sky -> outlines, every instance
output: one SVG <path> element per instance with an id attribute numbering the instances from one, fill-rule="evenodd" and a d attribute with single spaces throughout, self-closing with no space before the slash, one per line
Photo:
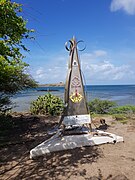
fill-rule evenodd
<path id="1" fill-rule="evenodd" d="M 37 81 L 41 84 L 52 83 L 65 82 L 69 57 L 69 52 L 65 48 L 65 42 L 69 40 L 74 36 L 75 36 L 77 40 L 83 40 L 86 46 L 85 51 L 79 52 L 79 55 L 82 71 L 85 77 L 85 83 L 90 85 L 135 84 L 135 11 L 135 0 L 13 0 L 16 2 L 23 4 L 23 10 L 22 15 L 28 22 L 27 27 L 35 30 L 34 36 L 36 40 L 24 40 L 25 45 L 30 51 L 29 53 L 23 52 L 26 57 L 24 61 L 30 64 L 28 71 L 33 77 Z"/>

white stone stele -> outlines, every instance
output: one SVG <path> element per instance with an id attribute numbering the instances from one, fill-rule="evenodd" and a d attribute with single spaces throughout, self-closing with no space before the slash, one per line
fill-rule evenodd
<path id="1" fill-rule="evenodd" d="M 73 126 L 77 125 L 80 125 L 87 124 L 91 123 L 91 119 L 90 114 L 85 114 L 83 115 L 79 115 L 65 116 L 62 123 L 63 124 L 66 126 L 68 126 L 75 125 Z"/>
<path id="2" fill-rule="evenodd" d="M 39 156 L 45 155 L 52 152 L 60 151 L 64 150 L 73 149 L 79 147 L 88 146 L 92 146 L 107 143 L 114 143 L 121 142 L 123 141 L 123 137 L 115 135 L 115 134 L 110 133 L 102 131 L 96 130 L 96 131 L 91 133 L 78 135 L 69 135 L 63 136 L 59 130 L 54 136 L 53 136 L 49 139 L 45 141 L 36 147 L 31 150 L 30 153 L 30 157 L 31 159 L 36 157 Z"/>

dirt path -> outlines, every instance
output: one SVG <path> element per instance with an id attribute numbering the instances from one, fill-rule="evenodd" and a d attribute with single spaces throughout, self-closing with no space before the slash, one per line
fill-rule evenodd
<path id="1" fill-rule="evenodd" d="M 43 141 L 48 138 L 46 133 L 49 128 L 56 124 L 57 118 L 49 119 L 45 117 L 35 117 L 28 115 L 23 116 L 15 117 L 14 120 L 16 127 L 14 130 L 9 131 L 7 136 L 3 137 L 7 143 L 1 145 L 0 152 L 0 179 L 3 180 L 32 180 L 30 179 L 37 180 L 41 179 L 50 180 L 64 180 L 68 179 L 75 180 L 73 179 L 82 180 L 128 180 L 135 180 L 135 123 L 133 120 L 124 125 L 120 123 L 112 121 L 112 118 L 105 117 L 106 121 L 109 126 L 107 131 L 115 133 L 124 137 L 125 143 L 107 144 L 99 146 L 78 148 L 77 149 L 54 153 L 45 157 L 40 157 L 35 160 L 29 160 L 29 151 L 34 147 Z"/>

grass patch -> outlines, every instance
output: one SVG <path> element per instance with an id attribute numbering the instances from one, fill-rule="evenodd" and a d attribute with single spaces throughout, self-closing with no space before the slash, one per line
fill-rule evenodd
<path id="1" fill-rule="evenodd" d="M 126 120 L 120 120 L 119 122 L 123 124 L 127 124 L 128 122 L 127 118 Z"/>
<path id="2" fill-rule="evenodd" d="M 135 106 L 129 105 L 124 105 L 126 106 L 121 106 L 115 107 L 111 109 L 110 110 L 110 114 L 130 114 L 128 113 L 133 114 L 135 113 Z"/>
<path id="3" fill-rule="evenodd" d="M 111 101 L 98 99 L 94 99 L 94 100 L 88 103 L 90 114 L 91 112 L 92 118 L 98 117 L 102 118 L 100 117 L 106 117 L 110 115 L 117 121 L 118 121 L 124 124 L 128 122 L 128 120 L 135 120 L 135 106 L 131 105 L 118 106 L 117 104 Z"/>
<path id="4" fill-rule="evenodd" d="M 91 117 L 93 118 L 100 117 L 98 118 L 105 117 L 109 117 L 113 115 L 107 114 L 101 114 L 91 113 Z"/>
<path id="5" fill-rule="evenodd" d="M 128 121 L 128 116 L 127 118 L 126 114 L 113 114 L 112 116 L 115 120 L 121 122 L 119 123 L 126 124 Z"/>

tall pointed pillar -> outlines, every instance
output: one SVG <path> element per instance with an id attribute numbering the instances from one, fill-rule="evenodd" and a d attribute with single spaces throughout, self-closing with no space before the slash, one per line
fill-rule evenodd
<path id="1" fill-rule="evenodd" d="M 81 125 L 86 123 L 90 123 L 90 116 L 88 111 L 86 99 L 84 89 L 83 81 L 80 64 L 78 55 L 78 51 L 77 46 L 80 41 L 77 42 L 74 36 L 69 42 L 70 43 L 70 47 L 68 49 L 68 43 L 65 44 L 66 48 L 69 52 L 69 60 L 68 71 L 66 80 L 65 91 L 65 100 L 66 108 L 64 116 L 64 121 L 62 122 L 66 125 Z"/>

